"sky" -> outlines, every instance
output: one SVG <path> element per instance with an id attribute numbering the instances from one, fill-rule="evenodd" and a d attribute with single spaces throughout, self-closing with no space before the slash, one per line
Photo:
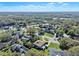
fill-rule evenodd
<path id="1" fill-rule="evenodd" d="M 10 12 L 8 11 L 12 12 L 11 11 L 21 12 L 19 11 L 24 12 L 58 12 L 71 11 L 79 11 L 79 2 L 0 2 L 0 11 L 4 12 L 5 10 L 5 12 L 7 11 Z"/>

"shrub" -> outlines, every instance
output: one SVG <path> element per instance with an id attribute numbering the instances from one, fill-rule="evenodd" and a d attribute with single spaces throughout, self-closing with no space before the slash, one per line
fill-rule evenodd
<path id="1" fill-rule="evenodd" d="M 25 42 L 24 45 L 25 46 L 30 49 L 31 48 L 33 47 L 32 43 L 29 41 L 30 42 Z"/>
<path id="2" fill-rule="evenodd" d="M 61 29 L 56 29 L 56 33 L 59 35 L 63 35 L 65 33 L 63 29 L 64 28 L 59 28 Z"/>
<path id="3" fill-rule="evenodd" d="M 16 43 L 19 44 L 23 45 L 23 41 L 22 43 L 21 39 L 18 39 Z"/>
<path id="4" fill-rule="evenodd" d="M 75 33 L 73 29 L 70 29 L 67 34 L 72 35 L 76 34 Z"/>

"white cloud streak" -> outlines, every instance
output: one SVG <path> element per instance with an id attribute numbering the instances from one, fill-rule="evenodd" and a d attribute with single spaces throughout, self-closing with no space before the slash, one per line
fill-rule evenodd
<path id="1" fill-rule="evenodd" d="M 0 8 L 0 11 L 31 11 L 38 12 L 39 11 L 44 12 L 49 11 L 47 12 L 54 11 L 67 11 L 71 9 L 69 5 L 67 3 L 61 2 L 51 2 L 49 3 L 41 5 L 43 4 L 36 4 L 38 5 L 33 4 L 23 5 L 11 6 L 5 6 Z"/>

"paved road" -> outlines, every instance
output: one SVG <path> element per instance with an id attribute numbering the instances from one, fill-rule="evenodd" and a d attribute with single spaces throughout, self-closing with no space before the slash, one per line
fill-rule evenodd
<path id="1" fill-rule="evenodd" d="M 59 38 L 56 38 L 56 34 L 53 35 L 55 36 L 51 38 L 50 37 L 49 42 L 51 42 L 55 43 L 60 44 L 57 39 Z"/>
<path id="2" fill-rule="evenodd" d="M 53 34 L 55 35 L 51 38 L 47 36 L 42 36 L 48 38 L 49 44 L 52 42 L 53 43 L 61 44 L 56 40 L 59 38 L 56 38 L 56 34 Z"/>

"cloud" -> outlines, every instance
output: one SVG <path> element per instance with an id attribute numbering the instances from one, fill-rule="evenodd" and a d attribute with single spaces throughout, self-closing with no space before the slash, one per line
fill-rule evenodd
<path id="1" fill-rule="evenodd" d="M 24 5 L 22 5 L 12 6 L 14 5 L 10 6 L 3 6 L 3 4 L 0 8 L 0 11 L 35 11 L 33 12 L 40 11 L 44 12 L 49 11 L 63 11 L 76 10 L 77 9 L 79 10 L 76 6 L 76 8 L 75 10 L 75 8 L 75 7 L 71 8 L 72 5 L 64 2 L 48 2 L 50 3 L 42 4 L 30 4 L 26 5 L 28 4 Z"/>
<path id="2" fill-rule="evenodd" d="M 57 9 L 56 5 L 59 4 L 64 4 L 62 3 L 56 3 L 52 2 L 54 3 L 49 3 L 41 5 L 42 4 L 36 4 L 38 5 L 33 4 L 23 5 L 11 6 L 6 6 L 0 5 L 2 6 L 1 9 L 2 11 L 2 9 L 8 11 L 53 11 L 56 7 Z M 60 7 L 60 6 L 59 5 L 59 7 Z"/>
<path id="3" fill-rule="evenodd" d="M 53 2 L 52 3 L 48 3 L 43 5 L 37 4 L 39 5 L 35 5 L 29 4 L 31 5 L 23 5 L 18 7 L 21 8 L 22 8 L 28 11 L 54 11 L 55 9 L 59 10 L 57 9 L 61 9 L 68 6 L 68 4 L 66 3 L 61 2 L 57 3 Z"/>
<path id="4" fill-rule="evenodd" d="M 19 8 L 24 9 L 28 11 L 49 11 L 51 9 L 51 5 L 47 4 L 45 5 L 25 5 L 19 6 Z M 53 6 L 52 5 L 52 7 L 53 7 Z"/>

